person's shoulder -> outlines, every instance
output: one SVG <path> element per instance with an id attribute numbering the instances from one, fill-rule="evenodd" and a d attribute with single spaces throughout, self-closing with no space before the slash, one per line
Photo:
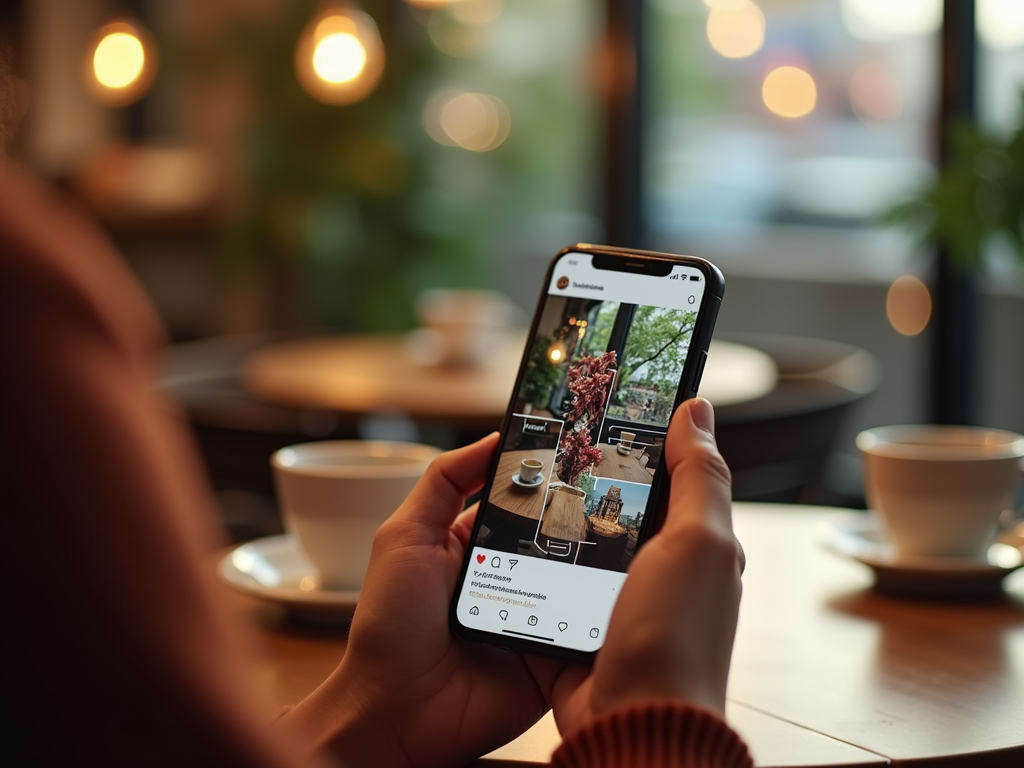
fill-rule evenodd
<path id="1" fill-rule="evenodd" d="M 84 214 L 78 211 L 68 196 L 29 171 L 9 165 L 0 174 L 0 263 L 5 271 L 38 271 L 44 268 L 53 268 L 55 262 L 72 259 L 70 250 L 110 248 L 90 224 Z"/>
<path id="2" fill-rule="evenodd" d="M 61 310 L 71 323 L 88 323 L 134 346 L 161 346 L 166 338 L 161 323 L 132 272 L 112 242 L 93 220 L 66 193 L 24 170 L 8 167 L 0 175 L 0 303 L 2 312 L 17 313 L 16 322 L 27 322 L 40 313 Z"/>

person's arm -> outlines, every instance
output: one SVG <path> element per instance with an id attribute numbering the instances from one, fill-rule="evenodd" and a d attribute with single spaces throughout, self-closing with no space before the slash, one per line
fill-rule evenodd
<path id="1" fill-rule="evenodd" d="M 184 425 L 155 389 L 157 351 L 164 341 L 159 323 L 117 254 L 96 230 L 39 183 L 11 175 L 0 180 L 0 404 L 3 410 L 3 489 L 6 722 L 3 750 L 21 765 L 228 765 L 283 766 L 296 762 L 267 731 L 251 704 L 238 660 L 240 650 L 218 602 L 207 560 L 218 540 L 210 495 Z"/>

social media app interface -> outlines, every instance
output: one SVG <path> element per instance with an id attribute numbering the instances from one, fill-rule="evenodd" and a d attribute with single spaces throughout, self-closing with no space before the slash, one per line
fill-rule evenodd
<path id="1" fill-rule="evenodd" d="M 528 344 L 525 371 L 515 396 L 511 421 L 500 446 L 496 472 L 481 501 L 478 533 L 472 547 L 470 566 L 457 601 L 457 618 L 465 627 L 591 652 L 603 645 L 607 624 L 637 545 L 637 534 L 647 513 L 652 482 L 658 469 L 668 425 L 705 287 L 703 274 L 695 267 L 674 264 L 669 275 L 659 276 L 596 269 L 590 254 L 568 253 L 556 262 L 536 332 Z"/>

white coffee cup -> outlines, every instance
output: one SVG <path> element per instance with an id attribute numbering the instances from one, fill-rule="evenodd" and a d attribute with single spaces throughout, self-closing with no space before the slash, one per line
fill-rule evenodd
<path id="1" fill-rule="evenodd" d="M 412 443 L 352 440 L 304 443 L 279 449 L 271 458 L 276 488 L 286 530 L 295 536 L 317 571 L 319 585 L 328 589 L 354 591 L 360 588 L 368 564 L 373 537 L 380 526 L 399 506 L 440 451 L 434 447 Z"/>
<path id="2" fill-rule="evenodd" d="M 430 289 L 417 298 L 416 311 L 421 327 L 407 337 L 406 349 L 416 362 L 433 365 L 474 366 L 485 364 L 493 355 L 495 347 L 518 319 L 519 310 L 506 296 L 494 291 L 466 289 Z"/>
<path id="3" fill-rule="evenodd" d="M 632 450 L 632 444 L 636 437 L 636 433 L 624 431 L 620 435 L 620 446 L 627 451 Z"/>
<path id="4" fill-rule="evenodd" d="M 864 460 L 866 492 L 869 505 L 878 512 L 887 534 L 900 555 L 928 557 L 981 557 L 995 535 L 1000 514 L 1011 506 L 1016 488 L 1021 480 L 1024 455 L 1024 436 L 997 429 L 930 425 L 884 426 L 859 433 L 856 442 Z"/>
<path id="5" fill-rule="evenodd" d="M 526 458 L 521 461 L 519 474 L 522 481 L 529 483 L 533 482 L 543 468 L 543 463 L 539 460 L 530 458 Z"/>

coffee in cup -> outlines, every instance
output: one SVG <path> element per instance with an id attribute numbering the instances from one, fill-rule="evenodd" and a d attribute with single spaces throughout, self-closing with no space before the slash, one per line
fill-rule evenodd
<path id="1" fill-rule="evenodd" d="M 399 506 L 440 451 L 432 446 L 401 442 L 352 440 L 304 443 L 280 449 L 271 458 L 276 488 L 286 530 L 295 536 L 317 571 L 318 585 L 328 589 L 354 591 L 360 588 L 368 564 L 373 538 L 378 528 Z"/>
<path id="2" fill-rule="evenodd" d="M 1024 436 L 1003 430 L 967 427 L 927 425 L 881 427 L 859 433 L 856 442 L 864 460 L 866 492 L 869 505 L 878 512 L 885 530 L 900 556 L 981 558 L 995 535 L 1001 514 L 1012 506 L 1015 492 L 1021 480 L 1024 455 Z"/>

